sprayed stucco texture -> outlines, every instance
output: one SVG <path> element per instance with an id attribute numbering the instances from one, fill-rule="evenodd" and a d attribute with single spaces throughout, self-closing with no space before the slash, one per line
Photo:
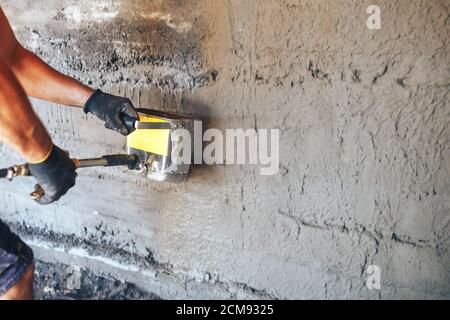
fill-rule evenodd
<path id="1" fill-rule="evenodd" d="M 117 169 L 91 169 L 80 171 L 76 187 L 58 203 L 48 207 L 38 207 L 27 197 L 35 182 L 28 178 L 0 182 L 0 213 L 33 247 L 40 260 L 81 266 L 138 284 L 163 298 L 450 298 L 450 213 L 449 2 L 445 0 L 193 0 L 135 1 L 7 0 L 1 2 L 21 42 L 55 68 L 95 87 L 131 98 L 136 106 L 194 115 L 207 119 L 209 128 L 280 128 L 280 172 L 273 176 L 260 176 L 258 166 L 195 166 L 186 184 L 159 184 Z M 102 123 L 79 110 L 32 100 L 55 142 L 79 158 L 125 151 L 125 139 L 102 128 Z M 381 7 L 382 29 L 374 32 L 366 28 L 367 8 L 372 3 Z M 365 282 L 369 264 L 381 267 L 382 290 L 368 290 Z M 5 166 L 22 160 L 5 145 L 1 147 L 0 163 Z"/>

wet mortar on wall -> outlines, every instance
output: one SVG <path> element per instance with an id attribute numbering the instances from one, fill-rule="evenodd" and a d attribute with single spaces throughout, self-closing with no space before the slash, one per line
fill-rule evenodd
<path id="1" fill-rule="evenodd" d="M 90 169 L 79 173 L 76 187 L 58 203 L 43 209 L 27 198 L 34 181 L 26 179 L 0 183 L 0 215 L 31 244 L 38 258 L 38 288 L 44 288 L 55 278 L 64 283 L 74 272 L 82 276 L 68 281 L 99 283 L 100 289 L 67 295 L 74 298 L 108 298 L 111 291 L 119 298 L 382 298 L 450 298 L 450 180 L 449 47 L 448 3 L 438 0 L 377 0 L 383 15 L 382 31 L 368 31 L 366 10 L 372 1 L 327 0 L 175 1 L 135 1 L 9 0 L 1 3 L 21 42 L 54 67 L 94 87 L 131 98 L 136 106 L 205 117 L 212 128 L 280 128 L 281 134 L 279 175 L 262 177 L 257 166 L 195 166 L 188 181 L 182 185 L 160 184 L 114 169 Z M 33 100 L 33 104 L 56 142 L 78 159 L 125 151 L 125 139 L 104 129 L 100 122 L 78 110 Z M 368 290 L 365 283 L 367 266 L 375 264 L 382 270 L 382 290 Z M 0 165 L 5 166 L 22 160 L 5 145 L 1 145 Z M 57 276 L 44 272 L 55 268 Z"/>

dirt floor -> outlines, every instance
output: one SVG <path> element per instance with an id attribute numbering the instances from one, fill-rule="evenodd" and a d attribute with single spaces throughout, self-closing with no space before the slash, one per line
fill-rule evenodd
<path id="1" fill-rule="evenodd" d="M 97 275 L 88 270 L 77 267 L 60 264 L 53 264 L 37 261 L 35 275 L 35 298 L 41 300 L 137 300 L 152 300 L 159 299 L 159 297 L 151 293 L 146 292 L 140 289 L 133 284 Z"/>

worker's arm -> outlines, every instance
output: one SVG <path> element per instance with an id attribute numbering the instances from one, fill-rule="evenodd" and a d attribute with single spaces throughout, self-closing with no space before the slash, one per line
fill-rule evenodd
<path id="1" fill-rule="evenodd" d="M 45 195 L 36 201 L 41 204 L 49 204 L 57 200 L 66 193 L 75 183 L 76 174 L 75 169 L 75 165 L 65 152 L 53 145 L 52 141 L 45 128 L 33 110 L 24 91 L 19 82 L 0 56 L 0 141 L 5 142 L 20 153 L 27 161 L 30 172 L 45 191 Z"/>
<path id="2" fill-rule="evenodd" d="M 77 107 L 83 107 L 94 92 L 94 90 L 82 84 L 76 80 L 60 73 L 52 68 L 31 52 L 23 47 L 16 41 L 16 48 L 9 64 L 17 78 L 24 88 L 27 95 L 32 97 L 65 105 Z"/>
<path id="3" fill-rule="evenodd" d="M 0 35 L 2 39 L 2 48 L 4 63 L 6 63 L 19 81 L 24 89 L 27 95 L 33 97 L 66 105 L 82 107 L 92 94 L 94 90 L 84 85 L 73 79 L 58 72 L 49 66 L 34 54 L 22 47 L 17 40 L 9 23 L 1 8 L 0 9 Z"/>
<path id="4" fill-rule="evenodd" d="M 25 89 L 28 96 L 65 105 L 82 107 L 86 113 L 90 112 L 105 122 L 105 127 L 117 131 L 124 135 L 128 134 L 134 129 L 131 127 L 127 127 L 122 117 L 127 116 L 136 120 L 138 119 L 138 115 L 129 99 L 104 93 L 99 90 L 95 91 L 72 78 L 64 75 L 55 70 L 45 63 L 37 56 L 24 48 L 20 44 L 16 42 L 17 47 L 11 59 L 10 64 L 12 70 Z"/>
<path id="5" fill-rule="evenodd" d="M 84 85 L 72 78 L 62 74 L 51 67 L 34 54 L 23 47 L 16 39 L 12 29 L 0 7 L 0 37 L 4 43 L 3 46 L 8 48 L 6 57 L 4 57 L 6 63 L 20 82 L 28 96 L 69 106 L 82 107 L 86 113 L 90 112 L 105 122 L 105 127 L 119 132 L 125 135 L 129 134 L 134 128 L 128 127 L 123 119 L 126 116 L 138 120 L 138 115 L 130 100 L 122 97 L 106 94 L 98 90 L 96 91 Z"/>
<path id="6" fill-rule="evenodd" d="M 17 79 L 0 57 L 0 140 L 8 143 L 11 147 L 17 151 L 29 162 L 39 162 L 47 156 L 52 145 L 52 141 L 45 128 L 33 110 L 25 93 Z"/>

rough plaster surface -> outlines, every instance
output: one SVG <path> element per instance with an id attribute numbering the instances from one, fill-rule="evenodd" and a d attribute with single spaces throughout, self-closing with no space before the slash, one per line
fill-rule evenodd
<path id="1" fill-rule="evenodd" d="M 56 68 L 96 87 L 130 97 L 137 106 L 197 115 L 209 120 L 210 128 L 281 128 L 280 174 L 270 177 L 259 176 L 259 167 L 245 166 L 194 167 L 189 181 L 181 185 L 158 184 L 114 169 L 87 170 L 80 172 L 77 185 L 59 204 L 40 208 L 26 197 L 34 182 L 28 179 L 0 183 L 1 218 L 10 222 L 32 244 L 41 260 L 81 265 L 142 285 L 163 298 L 450 298 L 450 210 L 449 5 L 447 0 L 323 0 L 131 1 L 9 0 L 1 2 L 23 44 Z M 77 110 L 34 101 L 34 105 L 57 143 L 79 158 L 124 151 L 124 139 L 101 128 L 101 123 Z M 369 31 L 366 26 L 366 8 L 376 2 L 382 9 L 382 31 Z M 377 264 L 382 269 L 382 290 L 369 291 L 365 284 L 367 266 Z M 21 160 L 3 145 L 0 162 L 4 166 Z"/>

